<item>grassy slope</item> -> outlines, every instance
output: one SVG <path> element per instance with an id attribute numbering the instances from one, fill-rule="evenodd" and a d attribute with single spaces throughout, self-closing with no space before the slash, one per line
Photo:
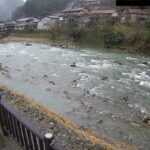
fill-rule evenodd
<path id="1" fill-rule="evenodd" d="M 120 50 L 126 50 L 130 52 L 142 53 L 149 54 L 150 56 L 150 42 L 149 44 L 150 38 L 150 30 L 145 28 L 141 26 L 133 25 L 125 25 L 117 23 L 114 25 L 110 26 L 101 26 L 96 30 L 98 31 L 92 30 L 86 30 L 86 35 L 85 37 L 81 39 L 80 43 L 84 45 L 84 44 L 90 46 L 92 45 L 98 47 L 103 47 L 105 46 L 104 41 L 105 40 L 104 37 L 105 34 L 114 34 L 116 37 L 116 39 L 119 38 L 120 33 L 124 39 L 120 42 L 113 42 L 114 38 L 113 40 L 114 37 L 112 37 L 112 42 L 110 38 L 108 43 L 109 47 L 110 48 L 114 48 Z M 109 31 L 104 31 L 107 30 Z"/>

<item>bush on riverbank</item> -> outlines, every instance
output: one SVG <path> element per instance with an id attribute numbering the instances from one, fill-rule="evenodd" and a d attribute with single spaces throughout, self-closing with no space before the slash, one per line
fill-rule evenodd
<path id="1" fill-rule="evenodd" d="M 114 48 L 131 51 L 134 52 L 146 52 L 150 53 L 149 51 L 150 47 L 149 40 L 150 42 L 150 21 L 148 20 L 144 22 L 146 23 L 140 25 L 129 23 L 120 23 L 115 20 L 106 20 L 104 24 L 99 24 L 96 22 L 87 24 L 86 26 L 81 27 L 81 26 L 77 24 L 76 18 L 72 18 L 72 17 L 68 19 L 68 24 L 61 28 L 61 33 L 59 29 L 52 30 L 55 31 L 55 38 L 62 36 L 67 37 L 71 37 L 77 44 L 86 46 L 92 46 L 110 48 Z M 52 31 L 50 31 L 50 35 L 51 33 Z"/>
<path id="2" fill-rule="evenodd" d="M 122 24 L 116 21 L 112 20 L 106 20 L 105 23 L 101 24 L 90 25 L 84 26 L 79 26 L 77 23 L 75 18 L 69 18 L 68 24 L 67 24 L 60 28 L 56 27 L 48 31 L 33 30 L 27 29 L 23 31 L 16 32 L 14 33 L 18 35 L 16 36 L 24 35 L 22 36 L 33 37 L 43 37 L 53 41 L 54 42 L 58 41 L 57 42 L 61 41 L 61 43 L 66 43 L 66 41 L 69 43 L 73 41 L 74 42 L 79 45 L 88 46 L 111 48 L 118 49 L 127 50 L 133 52 L 142 52 L 150 54 L 150 50 L 149 52 L 150 46 L 149 42 L 150 40 L 150 20 L 145 21 L 144 25 L 139 25 L 135 24 L 127 23 Z"/>
<path id="3" fill-rule="evenodd" d="M 116 48 L 127 49 L 128 51 L 141 52 L 149 52 L 150 46 L 149 42 L 150 40 L 150 33 L 149 22 L 147 22 L 143 25 L 137 25 L 133 24 L 131 25 L 125 24 L 115 23 L 112 25 L 111 26 L 107 24 L 103 25 L 100 26 L 95 29 L 89 29 L 91 28 L 85 29 L 84 28 L 86 36 L 87 37 L 82 37 L 81 42 L 87 43 L 99 46 L 103 46 L 107 48 Z"/>
<path id="4" fill-rule="evenodd" d="M 69 35 L 69 36 L 75 39 L 80 39 L 84 37 L 85 36 L 85 32 L 84 28 L 78 27 L 73 28 L 70 32 Z"/>

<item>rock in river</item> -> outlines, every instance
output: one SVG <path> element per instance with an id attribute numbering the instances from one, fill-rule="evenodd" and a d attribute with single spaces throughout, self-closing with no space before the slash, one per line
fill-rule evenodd
<path id="1" fill-rule="evenodd" d="M 105 116 L 110 117 L 112 116 L 112 112 L 108 111 L 101 111 L 100 114 Z"/>
<path id="2" fill-rule="evenodd" d="M 32 46 L 32 44 L 30 43 L 26 43 L 25 46 Z"/>
<path id="3" fill-rule="evenodd" d="M 6 57 L 11 57 L 13 55 L 6 55 Z"/>
<path id="4" fill-rule="evenodd" d="M 136 127 L 140 127 L 140 124 L 132 122 L 131 125 L 136 128 Z"/>
<path id="5" fill-rule="evenodd" d="M 99 120 L 97 120 L 96 124 L 99 125 L 103 123 L 103 120 L 101 119 Z"/>
<path id="6" fill-rule="evenodd" d="M 55 82 L 53 81 L 49 81 L 50 84 L 55 85 Z"/>
<path id="7" fill-rule="evenodd" d="M 108 77 L 107 76 L 103 76 L 101 79 L 101 80 L 105 80 L 103 81 L 108 80 Z"/>
<path id="8" fill-rule="evenodd" d="M 119 65 L 123 65 L 121 61 L 115 61 L 113 62 Z"/>
<path id="9" fill-rule="evenodd" d="M 122 97 L 121 100 L 122 101 L 127 102 L 128 100 L 128 96 L 124 96 L 126 97 Z"/>
<path id="10" fill-rule="evenodd" d="M 143 123 L 148 123 L 150 120 L 150 115 L 145 115 L 143 119 L 142 120 Z"/>
<path id="11" fill-rule="evenodd" d="M 143 62 L 144 65 L 148 65 L 148 62 Z"/>
<path id="12" fill-rule="evenodd" d="M 77 67 L 76 62 L 74 62 L 69 66 L 72 67 Z"/>
<path id="13" fill-rule="evenodd" d="M 48 75 L 46 74 L 42 77 L 47 78 L 48 78 Z"/>
<path id="14" fill-rule="evenodd" d="M 46 91 L 50 92 L 51 90 L 51 88 L 47 88 Z"/>

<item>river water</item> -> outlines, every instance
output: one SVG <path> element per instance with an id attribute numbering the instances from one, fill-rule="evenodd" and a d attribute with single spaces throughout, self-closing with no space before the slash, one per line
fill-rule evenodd
<path id="1" fill-rule="evenodd" d="M 10 87 L 59 113 L 63 116 L 69 119 L 76 124 L 89 128 L 96 136 L 101 136 L 112 139 L 114 140 L 136 145 L 139 149 L 148 150 L 150 149 L 150 128 L 142 125 L 138 123 L 146 114 L 150 114 L 150 57 L 126 53 L 127 52 L 110 51 L 102 49 L 94 50 L 96 49 L 82 49 L 78 50 L 74 49 L 63 49 L 59 47 L 53 47 L 48 45 L 36 44 L 32 44 L 31 46 L 27 46 L 23 43 L 9 43 L 5 44 L 0 44 L 0 62 L 9 72 L 10 77 L 0 73 L 0 83 L 9 85 Z M 72 68 L 71 64 L 76 64 Z"/>

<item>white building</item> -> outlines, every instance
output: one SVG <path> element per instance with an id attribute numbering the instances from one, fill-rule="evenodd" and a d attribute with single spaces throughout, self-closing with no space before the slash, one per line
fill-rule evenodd
<path id="1" fill-rule="evenodd" d="M 38 23 L 37 28 L 37 29 L 42 30 L 49 30 L 55 26 L 57 21 L 58 22 L 61 21 L 59 22 L 63 21 L 63 17 L 53 16 L 47 16 L 43 18 L 42 18 L 40 22 Z"/>

